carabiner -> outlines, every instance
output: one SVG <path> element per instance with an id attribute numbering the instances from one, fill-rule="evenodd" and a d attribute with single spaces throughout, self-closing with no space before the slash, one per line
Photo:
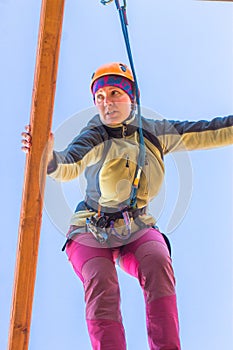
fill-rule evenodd
<path id="1" fill-rule="evenodd" d="M 103 5 L 107 5 L 113 1 L 115 0 L 102 0 L 100 1 Z"/>
<path id="2" fill-rule="evenodd" d="M 120 2 L 117 0 L 116 3 L 118 10 L 121 6 L 121 8 L 126 9 L 126 0 L 123 0 L 123 4 L 125 5 L 120 6 Z M 103 5 L 107 5 L 109 4 L 113 1 L 115 0 L 102 0 L 100 1 Z"/>

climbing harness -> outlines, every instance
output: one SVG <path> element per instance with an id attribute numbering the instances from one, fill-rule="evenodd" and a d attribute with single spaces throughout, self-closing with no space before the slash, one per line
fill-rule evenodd
<path id="1" fill-rule="evenodd" d="M 117 238 L 121 241 L 127 241 L 131 236 L 130 218 L 133 218 L 135 222 L 139 227 L 143 228 L 147 227 L 151 227 L 160 232 L 164 239 L 168 249 L 170 256 L 172 254 L 170 241 L 166 235 L 159 230 L 158 226 L 148 226 L 140 221 L 138 217 L 146 212 L 146 207 L 143 208 L 129 211 L 116 212 L 111 214 L 107 213 L 103 213 L 99 217 L 98 213 L 94 214 L 91 218 L 87 219 L 86 225 L 87 231 L 93 234 L 93 235 L 99 243 L 104 244 L 109 242 L 109 237 L 113 236 Z M 64 251 L 68 243 L 74 239 L 79 234 L 84 232 L 84 227 L 71 226 L 64 245 L 61 250 Z M 124 218 L 126 229 L 126 234 L 120 235 L 114 227 L 114 221 L 119 218 Z M 84 201 L 78 205 L 84 206 L 87 210 L 87 205 Z"/>
<path id="2" fill-rule="evenodd" d="M 131 189 L 131 193 L 129 198 L 126 204 L 130 208 L 136 208 L 137 203 L 135 202 L 137 201 L 136 197 L 142 171 L 143 167 L 145 163 L 145 145 L 143 136 L 142 125 L 141 109 L 140 102 L 140 97 L 138 85 L 135 68 L 131 49 L 130 44 L 127 26 L 128 22 L 126 12 L 126 0 L 123 0 L 123 5 L 120 5 L 120 0 L 115 0 L 116 7 L 119 12 L 120 20 L 123 34 L 126 48 L 130 65 L 134 79 L 136 100 L 137 106 L 138 121 L 139 123 L 138 127 L 139 137 L 139 152 L 137 165 L 134 178 Z M 114 0 L 101 0 L 101 2 L 104 6 L 109 4 Z"/>
<path id="3" fill-rule="evenodd" d="M 123 207 L 117 212 L 109 209 L 105 213 L 100 206 L 98 212 L 91 216 L 87 220 L 86 226 L 88 231 L 92 233 L 97 240 L 101 243 L 105 243 L 109 240 L 110 236 L 114 236 L 119 239 L 124 241 L 130 238 L 131 234 L 131 219 L 133 219 L 137 225 L 141 227 L 145 227 L 145 224 L 140 221 L 138 217 L 146 213 L 147 206 L 139 209 Z M 121 233 L 118 232 L 119 228 L 117 230 L 115 227 L 115 221 L 119 219 L 123 219 L 124 223 L 124 227 Z M 87 200 L 80 205 L 85 205 L 86 209 L 90 210 L 90 213 L 95 212 L 93 208 L 89 206 Z"/>
<path id="4" fill-rule="evenodd" d="M 131 236 L 131 220 L 133 219 L 137 226 L 141 228 L 149 227 L 140 220 L 139 216 L 146 213 L 147 207 L 139 208 L 141 209 L 127 208 L 128 207 L 123 208 L 119 211 L 115 212 L 113 208 L 112 209 L 108 208 L 108 211 L 104 212 L 99 207 L 99 211 L 96 213 L 95 209 L 88 204 L 87 201 L 83 201 L 78 204 L 76 211 L 85 210 L 90 210 L 90 217 L 86 219 L 86 227 L 71 226 L 71 228 L 67 235 L 67 239 L 62 249 L 63 252 L 67 244 L 70 241 L 78 234 L 82 233 L 86 231 L 92 233 L 96 240 L 102 244 L 107 243 L 112 235 L 122 241 L 128 240 Z M 118 232 L 119 228 L 118 226 L 117 230 L 114 226 L 117 219 L 124 219 L 124 225 L 121 233 Z"/>

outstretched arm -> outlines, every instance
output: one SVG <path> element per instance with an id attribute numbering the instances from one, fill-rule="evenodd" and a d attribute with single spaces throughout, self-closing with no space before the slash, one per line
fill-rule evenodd
<path id="1" fill-rule="evenodd" d="M 216 117 L 209 121 L 205 120 L 195 121 L 176 121 L 166 120 L 162 121 L 161 129 L 158 136 L 162 145 L 165 154 L 171 152 L 186 150 L 195 150 L 208 149 L 225 146 L 233 144 L 233 115 L 225 117 Z"/>

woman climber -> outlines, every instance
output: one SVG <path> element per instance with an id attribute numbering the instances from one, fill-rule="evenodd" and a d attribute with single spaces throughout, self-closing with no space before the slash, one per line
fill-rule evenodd
<path id="1" fill-rule="evenodd" d="M 120 308 L 120 294 L 116 268 L 116 263 L 128 274 L 138 279 L 144 295 L 146 308 L 146 318 L 149 346 L 151 350 L 165 349 L 170 350 L 180 350 L 179 328 L 174 275 L 168 239 L 157 229 L 155 217 L 148 212 L 148 204 L 158 193 L 164 177 L 164 155 L 174 151 L 205 149 L 230 145 L 233 140 L 233 116 L 215 118 L 210 121 L 201 120 L 197 122 L 148 119 L 138 115 L 135 97 L 135 85 L 133 76 L 129 68 L 124 64 L 115 62 L 98 67 L 92 78 L 91 89 L 98 112 L 68 146 L 64 151 L 58 152 L 53 150 L 53 137 L 52 133 L 49 142 L 49 158 L 47 170 L 48 175 L 58 181 L 67 181 L 78 177 L 84 170 L 87 182 L 85 199 L 75 207 L 64 248 L 75 272 L 83 284 L 86 304 L 86 321 L 93 350 L 126 350 L 126 343 Z M 22 134 L 23 150 L 29 153 L 32 141 L 29 126 Z M 143 134 L 143 146 L 139 141 L 140 127 Z M 138 172 L 138 163 L 142 156 L 141 167 Z"/>

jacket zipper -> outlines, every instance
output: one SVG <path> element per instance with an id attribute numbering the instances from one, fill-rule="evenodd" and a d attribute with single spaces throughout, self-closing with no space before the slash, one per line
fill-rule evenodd
<path id="1" fill-rule="evenodd" d="M 127 127 L 128 126 L 124 125 L 122 127 L 122 137 L 125 138 L 127 134 Z"/>

